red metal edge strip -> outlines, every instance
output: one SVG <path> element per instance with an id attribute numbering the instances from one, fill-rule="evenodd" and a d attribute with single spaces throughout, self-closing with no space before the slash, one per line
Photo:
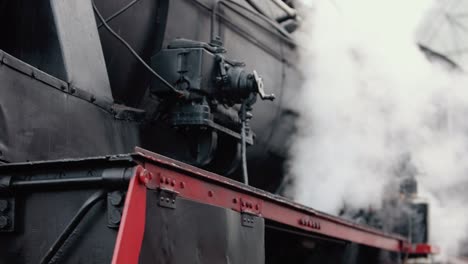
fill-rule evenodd
<path id="1" fill-rule="evenodd" d="M 293 202 L 284 198 L 240 183 L 221 176 L 140 148 L 136 148 L 138 162 L 142 164 L 147 170 L 142 175 L 141 181 L 150 189 L 162 188 L 176 192 L 182 197 L 203 203 L 230 209 L 240 212 L 246 212 L 313 233 L 321 234 L 330 237 L 391 251 L 414 254 L 438 254 L 440 251 L 438 247 L 427 244 L 420 244 L 412 245 L 402 236 L 386 233 L 379 230 L 356 224 L 346 220 L 326 214 Z"/>
<path id="2" fill-rule="evenodd" d="M 240 184 L 218 175 L 211 173 L 202 170 L 141 149 L 137 149 L 139 155 L 146 158 L 140 161 L 147 171 L 146 176 L 142 180 L 150 190 L 160 188 L 177 192 L 179 196 L 199 202 L 230 209 L 240 212 L 245 212 L 257 215 L 268 219 L 313 233 L 319 234 L 334 238 L 395 252 L 404 252 L 409 246 L 407 240 L 399 236 L 390 235 L 377 230 L 358 225 L 284 200 L 270 194 Z"/>
<path id="3" fill-rule="evenodd" d="M 440 253 L 440 249 L 438 247 L 428 244 L 415 244 L 407 247 L 403 250 L 407 253 L 415 255 L 421 255 L 438 254 Z"/>
<path id="4" fill-rule="evenodd" d="M 197 178 L 205 182 L 209 182 L 240 193 L 250 193 L 264 200 L 273 201 L 277 204 L 286 207 L 311 214 L 317 215 L 323 218 L 336 223 L 379 235 L 406 241 L 405 237 L 398 235 L 386 233 L 380 230 L 360 225 L 350 221 L 324 213 L 294 202 L 281 196 L 275 195 L 265 191 L 241 183 L 224 177 L 220 175 L 207 171 L 201 169 L 184 163 L 138 147 L 136 149 L 137 154 L 134 158 L 143 163 L 150 161 L 160 167 L 169 169 L 183 174 L 188 176 Z"/>
<path id="5" fill-rule="evenodd" d="M 113 256 L 112 264 L 137 264 L 139 261 L 139 257 L 144 234 L 146 214 L 146 186 L 140 182 L 140 178 L 139 176 L 144 169 L 140 166 L 136 166 L 133 176 L 130 182 L 126 196 L 125 204 L 118 233 Z"/>

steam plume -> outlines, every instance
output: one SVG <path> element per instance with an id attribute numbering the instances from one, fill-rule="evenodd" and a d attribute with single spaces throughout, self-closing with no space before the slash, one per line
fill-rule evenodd
<path id="1" fill-rule="evenodd" d="M 295 180 L 292 192 L 298 201 L 327 212 L 336 214 L 344 204 L 364 208 L 371 206 L 379 208 L 388 184 L 395 179 L 395 168 L 403 155 L 409 155 L 418 173 L 419 195 L 430 200 L 431 237 L 434 243 L 440 245 L 446 254 L 456 254 L 458 244 L 466 235 L 468 219 L 468 196 L 464 190 L 468 182 L 468 80 L 462 73 L 450 71 L 439 65 L 430 63 L 419 49 L 414 38 L 416 30 L 426 12 L 432 5 L 432 0 L 358 0 L 312 1 L 302 0 L 304 21 L 299 38 L 303 49 L 302 64 L 306 78 L 298 106 L 301 117 L 299 128 L 291 153 L 290 174 Z"/>

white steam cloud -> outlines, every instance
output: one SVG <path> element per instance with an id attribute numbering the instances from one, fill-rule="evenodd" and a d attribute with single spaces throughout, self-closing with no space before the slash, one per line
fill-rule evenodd
<path id="1" fill-rule="evenodd" d="M 468 211 L 468 192 L 464 191 L 468 184 L 468 78 L 460 73 L 450 72 L 445 68 L 429 62 L 419 49 L 415 40 L 415 31 L 420 24 L 422 18 L 433 3 L 428 0 L 327 0 L 309 1 L 303 0 L 304 9 L 302 30 L 299 37 L 303 48 L 302 65 L 306 78 L 298 106 L 301 116 L 299 131 L 291 150 L 290 173 L 295 180 L 292 192 L 298 201 L 335 215 L 344 203 L 357 207 L 379 207 L 387 184 L 395 178 L 395 167 L 403 155 L 409 155 L 418 172 L 417 178 L 420 196 L 427 198 L 430 203 L 430 235 L 433 242 L 441 246 L 446 254 L 457 254 L 457 245 L 467 235 Z"/>

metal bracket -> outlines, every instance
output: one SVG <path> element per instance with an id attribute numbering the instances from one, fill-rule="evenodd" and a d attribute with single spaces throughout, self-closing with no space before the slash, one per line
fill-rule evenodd
<path id="1" fill-rule="evenodd" d="M 254 78 L 257 85 L 257 92 L 262 100 L 268 100 L 272 101 L 275 100 L 276 96 L 273 94 L 266 94 L 264 88 L 264 84 L 262 79 L 254 69 L 253 74 Z"/>
<path id="2" fill-rule="evenodd" d="M 174 209 L 176 208 L 177 198 L 178 193 L 170 190 L 164 189 L 159 189 L 158 194 L 158 204 L 160 207 L 171 208 L 169 209 Z"/>
<path id="3" fill-rule="evenodd" d="M 121 219 L 123 207 L 125 199 L 125 194 L 121 191 L 112 191 L 114 192 L 109 192 L 107 195 L 107 216 L 108 222 L 107 226 L 110 228 L 115 228 L 115 229 L 119 227 Z"/>
<path id="4" fill-rule="evenodd" d="M 258 218 L 254 215 L 246 213 L 241 213 L 241 216 L 242 226 L 253 228 L 255 224 L 256 218 Z"/>
<path id="5" fill-rule="evenodd" d="M 0 232 L 13 232 L 15 228 L 15 201 L 14 197 L 0 197 Z"/>
<path id="6" fill-rule="evenodd" d="M 257 216 L 261 214 L 261 203 L 260 203 L 257 201 L 249 199 L 243 198 L 241 196 L 240 201 L 240 208 L 242 213 L 247 213 L 253 215 L 257 215 Z"/>

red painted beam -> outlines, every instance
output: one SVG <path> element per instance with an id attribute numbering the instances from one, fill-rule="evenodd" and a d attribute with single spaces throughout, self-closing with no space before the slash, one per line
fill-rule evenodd
<path id="1" fill-rule="evenodd" d="M 125 205 L 117 238 L 113 255 L 112 264 L 124 264 L 139 263 L 139 256 L 144 234 L 146 214 L 146 186 L 141 183 L 138 176 L 141 175 L 144 170 L 141 166 L 137 166 L 134 172 L 134 176 L 130 182 L 126 196 Z"/>
<path id="2" fill-rule="evenodd" d="M 199 202 L 231 209 L 240 212 L 248 212 L 295 228 L 341 240 L 354 242 L 360 244 L 395 252 L 404 252 L 411 248 L 407 240 L 400 236 L 388 234 L 380 231 L 353 223 L 312 209 L 283 198 L 200 169 L 168 158 L 142 149 L 136 148 L 137 154 L 135 158 L 145 170 L 140 172 L 140 179 L 148 189 L 162 188 L 177 192 L 179 196 Z M 433 250 L 422 247 L 414 252 L 431 251 Z"/>

